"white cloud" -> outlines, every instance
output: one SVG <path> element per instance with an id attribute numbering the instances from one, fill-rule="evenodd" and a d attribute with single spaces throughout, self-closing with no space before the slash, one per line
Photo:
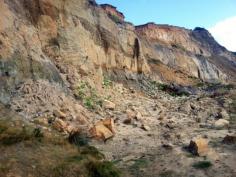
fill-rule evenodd
<path id="1" fill-rule="evenodd" d="M 214 26 L 208 29 L 213 36 L 218 42 L 229 50 L 234 51 L 236 51 L 236 16 L 234 16 L 219 22 Z"/>

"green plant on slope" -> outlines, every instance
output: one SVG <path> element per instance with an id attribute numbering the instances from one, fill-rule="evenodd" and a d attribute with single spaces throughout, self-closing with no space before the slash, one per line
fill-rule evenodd
<path id="1" fill-rule="evenodd" d="M 89 109 L 96 109 L 97 107 L 102 105 L 102 98 L 99 96 L 98 95 L 95 89 L 90 86 L 87 82 L 81 82 L 78 86 L 76 90 L 76 92 L 75 94 L 77 98 L 81 99 L 84 105 Z"/>
<path id="2" fill-rule="evenodd" d="M 194 168 L 199 169 L 206 169 L 212 166 L 212 163 L 209 161 L 200 161 L 193 164 L 193 166 Z"/>

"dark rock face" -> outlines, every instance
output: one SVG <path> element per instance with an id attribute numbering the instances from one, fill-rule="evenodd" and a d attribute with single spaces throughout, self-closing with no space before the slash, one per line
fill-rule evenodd
<path id="1" fill-rule="evenodd" d="M 226 52 L 226 49 L 222 46 L 218 44 L 209 32 L 205 29 L 204 28 L 196 27 L 192 32 L 192 34 L 193 38 L 201 43 L 202 47 L 206 48 L 207 49 L 212 53 L 217 54 L 215 55 L 220 54 L 223 52 Z"/>

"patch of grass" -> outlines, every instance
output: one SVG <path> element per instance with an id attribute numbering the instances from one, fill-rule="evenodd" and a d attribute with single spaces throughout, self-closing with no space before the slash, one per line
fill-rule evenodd
<path id="1" fill-rule="evenodd" d="M 5 121 L 0 120 L 1 133 L 0 134 L 0 148 L 3 155 L 0 159 L 0 176 L 4 176 L 14 169 L 19 169 L 19 173 L 24 175 L 33 173 L 32 176 L 39 177 L 43 176 L 58 177 L 76 177 L 80 176 L 87 177 L 119 177 L 121 172 L 114 166 L 112 162 L 108 162 L 104 161 L 104 155 L 98 151 L 95 147 L 89 146 L 87 141 L 82 134 L 72 135 L 69 140 L 57 132 L 53 131 L 42 130 L 38 128 L 31 127 L 31 125 L 25 124 L 22 128 L 22 123 L 15 123 L 9 120 Z M 3 165 L 5 164 L 9 164 L 13 158 L 15 162 L 8 166 Z M 37 167 L 32 173 L 32 164 Z M 20 143 L 20 149 L 17 144 Z"/>
<path id="2" fill-rule="evenodd" d="M 119 17 L 115 16 L 117 15 L 109 14 L 109 18 L 117 24 L 122 24 L 122 22 Z"/>
<path id="3" fill-rule="evenodd" d="M 9 123 L 5 121 L 1 120 L 0 123 L 0 144 L 7 145 L 12 145 L 23 141 L 35 139 L 39 140 L 38 139 L 43 136 L 41 131 L 38 129 L 34 129 L 27 126 L 16 126 Z"/>
<path id="4" fill-rule="evenodd" d="M 147 166 L 148 166 L 149 162 L 148 160 L 144 158 L 140 158 L 140 159 L 135 160 L 135 162 L 131 167 L 131 169 L 136 170 L 138 170 Z"/>
<path id="5" fill-rule="evenodd" d="M 112 81 L 106 76 L 104 76 L 103 81 L 103 85 L 104 87 L 108 87 L 112 85 Z"/>
<path id="6" fill-rule="evenodd" d="M 95 89 L 90 86 L 87 82 L 81 82 L 78 86 L 75 92 L 75 95 L 77 98 L 82 100 L 84 105 L 89 109 L 95 109 L 102 106 L 102 103 L 103 99 L 99 96 L 98 95 Z"/>
<path id="7" fill-rule="evenodd" d="M 80 154 L 84 155 L 88 155 L 92 156 L 92 157 L 97 159 L 100 160 L 104 159 L 105 157 L 102 153 L 98 151 L 98 149 L 92 146 L 85 146 L 80 149 Z"/>
<path id="8" fill-rule="evenodd" d="M 153 90 L 157 89 L 167 93 L 172 96 L 174 97 L 183 96 L 189 96 L 189 93 L 188 93 L 184 91 L 179 91 L 179 90 L 175 88 L 170 86 L 171 85 L 155 82 L 157 81 L 152 81 L 151 84 L 151 89 Z"/>
<path id="9" fill-rule="evenodd" d="M 212 166 L 212 163 L 209 161 L 201 161 L 194 163 L 192 166 L 197 169 L 207 169 Z"/>
<path id="10" fill-rule="evenodd" d="M 105 161 L 103 162 L 90 162 L 88 165 L 89 170 L 90 168 L 89 172 L 90 170 L 89 174 L 89 177 L 120 177 L 121 173 L 113 164 L 112 162 Z"/>
<path id="11" fill-rule="evenodd" d="M 88 137 L 84 134 L 77 132 L 74 133 L 69 135 L 68 139 L 70 143 L 75 145 L 79 147 L 83 146 L 87 146 L 89 141 Z"/>

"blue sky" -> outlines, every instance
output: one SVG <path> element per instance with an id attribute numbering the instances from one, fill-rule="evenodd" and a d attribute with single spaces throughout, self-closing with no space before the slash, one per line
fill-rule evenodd
<path id="1" fill-rule="evenodd" d="M 227 31 L 222 31 L 223 24 L 219 28 L 219 23 L 225 23 L 223 22 L 229 19 L 232 19 L 232 17 L 236 17 L 236 0 L 96 0 L 97 4 L 106 3 L 111 4 L 117 7 L 119 11 L 123 12 L 126 17 L 126 21 L 129 21 L 136 25 L 143 24 L 149 22 L 154 22 L 158 24 L 167 24 L 184 27 L 192 29 L 198 26 L 210 29 L 212 33 L 217 33 L 217 35 L 213 34 L 214 37 L 223 45 L 232 50 L 236 51 L 236 25 L 231 24 L 230 28 L 234 27 L 234 32 L 231 31 L 233 37 L 229 36 L 229 34 L 223 34 Z M 225 35 L 230 40 L 230 46 L 226 46 L 229 44 L 225 44 L 225 40 L 223 35 Z M 232 20 L 230 23 L 234 23 L 236 21 Z M 216 26 L 218 29 L 213 28 Z"/>
<path id="2" fill-rule="evenodd" d="M 212 26 L 217 22 L 226 18 L 236 15 L 236 0 L 97 0 L 97 3 L 108 3 L 116 6 L 119 10 L 125 14 L 126 20 L 131 22 L 136 25 L 141 24 L 148 22 L 155 22 L 159 24 L 170 24 L 178 26 L 186 27 L 191 29 L 197 26 L 208 28 Z"/>

